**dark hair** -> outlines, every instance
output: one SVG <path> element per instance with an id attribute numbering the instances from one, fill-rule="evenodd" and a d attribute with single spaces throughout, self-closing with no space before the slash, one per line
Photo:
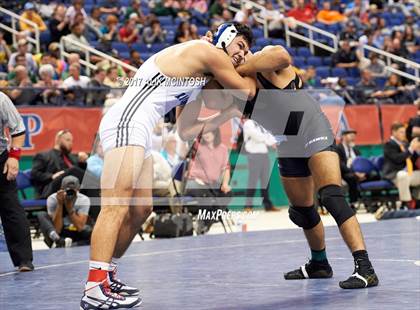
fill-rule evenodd
<path id="1" fill-rule="evenodd" d="M 236 22 L 231 23 L 234 25 L 238 32 L 237 36 L 242 36 L 247 42 L 250 48 L 253 45 L 254 41 L 254 36 L 252 30 L 248 25 Z"/>
<path id="2" fill-rule="evenodd" d="M 150 26 L 151 27 L 152 27 L 156 24 L 157 24 L 161 25 L 160 21 L 156 19 L 155 19 L 151 21 Z"/>
<path id="3" fill-rule="evenodd" d="M 99 67 L 94 71 L 94 75 L 96 75 L 102 72 L 106 72 L 104 68 L 100 67 Z"/>
<path id="4" fill-rule="evenodd" d="M 399 123 L 393 123 L 391 126 L 391 132 L 393 132 L 399 130 L 401 128 L 406 127 L 403 124 L 398 122 Z"/>
<path id="5" fill-rule="evenodd" d="M 220 128 L 217 128 L 214 130 L 210 132 L 213 133 L 214 137 L 214 139 L 213 143 L 215 147 L 219 146 L 220 145 L 222 141 L 221 140 L 221 135 Z M 200 144 L 206 145 L 206 143 L 202 137 L 200 139 Z"/>

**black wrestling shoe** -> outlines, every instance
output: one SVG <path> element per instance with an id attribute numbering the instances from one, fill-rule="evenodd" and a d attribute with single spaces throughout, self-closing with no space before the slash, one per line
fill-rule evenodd
<path id="1" fill-rule="evenodd" d="M 298 269 L 288 272 L 284 274 L 284 278 L 287 280 L 315 279 L 316 278 L 330 278 L 334 275 L 331 267 L 328 262 L 328 260 L 320 261 L 309 260 L 309 262 L 302 266 Z"/>
<path id="2" fill-rule="evenodd" d="M 378 278 L 369 260 L 355 260 L 355 268 L 353 273 L 347 280 L 339 282 L 339 286 L 344 289 L 356 289 L 377 286 L 379 282 Z"/>

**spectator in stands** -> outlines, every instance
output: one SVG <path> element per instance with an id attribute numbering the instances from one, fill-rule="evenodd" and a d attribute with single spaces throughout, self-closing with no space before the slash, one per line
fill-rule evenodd
<path id="1" fill-rule="evenodd" d="M 167 34 L 166 30 L 163 30 L 159 21 L 160 20 L 153 20 L 150 25 L 145 28 L 143 34 L 143 38 L 145 43 L 147 44 L 160 43 L 164 43 L 166 39 L 166 34 Z"/>
<path id="2" fill-rule="evenodd" d="M 139 39 L 139 30 L 136 26 L 136 21 L 133 19 L 128 19 L 125 24 L 119 31 L 119 33 L 120 41 L 125 43 L 129 45 L 136 43 Z"/>
<path id="3" fill-rule="evenodd" d="M 395 38 L 391 41 L 393 42 L 385 48 L 385 51 L 399 56 L 404 58 L 408 58 L 409 53 L 406 47 L 406 46 L 401 44 L 401 40 L 399 38 Z"/>
<path id="4" fill-rule="evenodd" d="M 346 22 L 347 18 L 346 16 L 342 14 L 338 11 L 334 10 L 331 9 L 331 2 L 327 1 L 322 2 L 323 9 L 318 12 L 316 17 L 318 22 L 329 25 L 337 23 Z"/>
<path id="5" fill-rule="evenodd" d="M 184 21 L 188 21 L 190 20 L 192 15 L 191 15 L 190 11 L 187 7 L 187 3 L 186 0 L 179 0 L 175 2 L 177 4 L 175 8 L 174 6 L 174 11 L 176 15 L 180 20 Z"/>
<path id="6" fill-rule="evenodd" d="M 190 22 L 182 21 L 179 25 L 176 32 L 174 42 L 175 44 L 180 43 L 181 43 L 192 40 L 194 39 L 193 35 L 194 35 L 193 31 L 191 31 L 191 26 L 193 26 L 188 23 Z"/>
<path id="7" fill-rule="evenodd" d="M 417 108 L 417 111 L 416 115 L 409 119 L 407 128 L 406 129 L 406 136 L 409 142 L 410 141 L 415 137 L 419 137 L 420 139 L 420 99 L 417 99 L 414 103 Z"/>
<path id="8" fill-rule="evenodd" d="M 118 98 L 122 96 L 124 92 L 124 90 L 120 88 L 122 87 L 121 81 L 119 78 L 118 67 L 114 66 L 110 66 L 107 70 L 107 74 L 105 80 L 104 79 L 104 84 L 111 88 L 111 89 L 110 93 L 116 98 Z"/>
<path id="9" fill-rule="evenodd" d="M 69 72 L 70 76 L 63 81 L 62 87 L 64 88 L 66 96 L 66 100 L 68 105 L 77 105 L 81 106 L 85 105 L 85 100 L 86 92 L 85 90 L 88 86 L 90 79 L 89 77 L 81 75 L 80 72 L 80 65 L 76 63 L 72 63 L 69 68 Z"/>
<path id="10" fill-rule="evenodd" d="M 227 5 L 226 0 L 217 0 L 213 2 L 213 3 L 210 7 L 209 11 L 209 15 L 211 19 L 223 19 L 222 15 L 224 11 L 224 10 L 228 8 L 228 3 Z"/>
<path id="11" fill-rule="evenodd" d="M 274 9 L 273 4 L 271 0 L 270 0 L 265 3 L 265 8 L 261 10 L 260 14 L 259 14 L 261 18 L 265 19 L 268 23 L 268 28 L 270 38 L 271 37 L 283 37 L 283 25 L 284 15 L 279 12 L 279 11 Z"/>
<path id="12" fill-rule="evenodd" d="M 15 105 L 28 105 L 32 104 L 33 100 L 35 99 L 36 95 L 33 89 L 31 89 L 32 83 L 29 76 L 26 68 L 22 65 L 18 65 L 14 70 L 15 74 L 15 78 L 9 82 L 9 86 L 19 87 L 8 92 L 9 96 L 13 101 Z"/>
<path id="13" fill-rule="evenodd" d="M 88 156 L 85 152 L 80 152 L 76 155 L 71 154 L 73 143 L 73 135 L 69 130 L 65 129 L 59 131 L 56 135 L 53 149 L 45 152 L 39 153 L 34 156 L 32 165 L 31 176 L 37 195 L 42 198 L 46 198 L 60 189 L 62 180 L 65 176 L 72 175 L 77 177 L 81 181 L 83 180 L 84 172 L 86 168 L 86 163 Z"/>
<path id="14" fill-rule="evenodd" d="M 350 42 L 351 47 L 352 45 L 356 45 L 358 40 L 358 36 L 356 26 L 353 22 L 348 22 L 344 30 L 340 32 L 339 39 L 341 41 L 346 41 Z"/>
<path id="15" fill-rule="evenodd" d="M 141 1 L 139 0 L 132 0 L 131 5 L 126 8 L 125 15 L 125 20 L 128 20 L 130 17 L 132 13 L 133 13 L 137 14 L 138 20 L 138 22 L 144 24 L 146 19 L 146 18 L 142 11 L 141 6 Z"/>
<path id="16" fill-rule="evenodd" d="M 387 75 L 385 63 L 379 58 L 378 54 L 374 53 L 370 53 L 369 56 L 369 63 L 365 69 L 371 72 L 372 76 L 375 77 L 384 77 Z"/>
<path id="17" fill-rule="evenodd" d="M 86 106 L 103 106 L 107 95 L 110 91 L 109 86 L 105 85 L 104 82 L 106 75 L 106 71 L 102 68 L 97 68 L 94 73 L 94 77 L 88 82 L 87 87 L 94 89 L 89 89 L 87 94 L 86 101 Z"/>
<path id="18" fill-rule="evenodd" d="M 57 192 L 50 195 L 47 199 L 47 212 L 41 212 L 37 215 L 44 238 L 44 242 L 51 248 L 54 244 L 57 247 L 68 247 L 72 245 L 86 245 L 90 243 L 90 237 L 92 228 L 86 224 L 89 216 L 90 201 L 88 197 L 80 193 L 80 182 L 75 176 L 67 176 L 62 180 L 61 187 Z"/>
<path id="19" fill-rule="evenodd" d="M 133 50 L 130 51 L 130 55 L 129 64 L 137 68 L 139 68 L 144 62 L 141 58 L 141 56 L 139 52 L 133 49 Z"/>
<path id="20" fill-rule="evenodd" d="M 190 11 L 192 17 L 192 21 L 197 24 L 205 26 L 209 25 L 208 24 L 208 8 L 207 1 L 205 0 L 187 0 L 187 2 L 186 6 Z"/>
<path id="21" fill-rule="evenodd" d="M 60 75 L 56 67 L 57 67 L 57 62 L 53 55 L 51 53 L 47 52 L 42 54 L 40 62 L 40 66 L 45 65 L 51 65 L 53 69 L 53 74 L 52 78 L 55 80 L 60 80 Z M 40 77 L 40 73 L 38 71 L 38 73 Z"/>
<path id="22" fill-rule="evenodd" d="M 342 179 L 347 183 L 349 195 L 350 205 L 354 207 L 360 196 L 358 185 L 360 182 L 365 181 L 367 177 L 365 173 L 357 172 L 352 171 L 351 167 L 353 161 L 356 157 L 361 155 L 360 151 L 356 147 L 355 141 L 357 132 L 352 129 L 347 129 L 342 132 L 341 143 L 337 145 L 336 149 L 340 159 L 340 167 Z"/>
<path id="23" fill-rule="evenodd" d="M 157 16 L 167 16 L 174 15 L 173 4 L 174 4 L 174 0 L 161 0 L 157 1 L 153 1 L 151 4 L 152 12 Z"/>
<path id="24" fill-rule="evenodd" d="M 411 87 L 403 87 L 402 84 L 401 79 L 399 75 L 393 73 L 389 77 L 387 81 L 383 90 L 376 91 L 372 95 L 372 97 L 376 98 L 382 103 L 401 103 L 403 104 L 411 102 L 408 96 L 410 94 L 406 91 L 409 91 Z"/>
<path id="25" fill-rule="evenodd" d="M 64 37 L 67 38 L 85 45 L 89 46 L 89 42 L 83 34 L 85 30 L 85 27 L 83 23 L 76 23 L 71 26 L 71 34 L 70 34 Z M 72 43 L 68 41 L 64 41 L 64 47 L 67 52 L 71 53 L 75 53 L 79 54 L 81 58 L 85 58 L 85 49 L 84 49 L 78 45 Z"/>
<path id="26" fill-rule="evenodd" d="M 357 68 L 358 64 L 358 60 L 355 51 L 351 49 L 350 43 L 348 41 L 344 41 L 341 43 L 341 47 L 332 57 L 332 62 L 333 66 L 335 66 L 339 68 L 344 68 L 348 69 L 353 68 Z"/>
<path id="27" fill-rule="evenodd" d="M 206 202 L 212 205 L 198 204 L 209 211 L 216 209 L 226 209 L 231 195 L 231 188 L 229 184 L 230 178 L 229 156 L 227 147 L 221 141 L 220 129 L 218 128 L 213 131 L 202 135 L 199 143 L 195 143 L 194 147 L 196 151 L 195 155 L 191 163 L 191 167 L 187 176 L 186 194 L 195 197 L 202 197 L 207 199 L 203 202 Z M 217 200 L 212 202 L 209 201 L 210 198 L 220 198 L 224 199 L 219 204 Z M 207 221 L 204 232 L 208 230 L 212 223 Z"/>
<path id="28" fill-rule="evenodd" d="M 21 18 L 27 19 L 28 20 L 34 23 L 38 26 L 38 31 L 42 32 L 48 29 L 40 15 L 36 12 L 34 4 L 31 2 L 27 2 L 24 6 L 24 10 L 22 14 L 21 13 Z M 35 32 L 36 29 L 31 25 L 27 23 L 22 19 L 20 19 L 19 22 L 20 30 L 24 32 L 28 35 L 30 35 Z"/>
<path id="29" fill-rule="evenodd" d="M 353 97 L 354 89 L 352 86 L 348 85 L 347 80 L 344 78 L 339 78 L 337 85 L 332 89 L 342 98 L 343 98 L 346 104 L 353 104 L 353 105 L 357 104 L 354 98 Z"/>
<path id="30" fill-rule="evenodd" d="M 55 42 L 59 42 L 61 37 L 66 35 L 70 33 L 70 29 L 69 20 L 66 16 L 66 11 L 67 9 L 65 5 L 61 3 L 57 3 L 54 7 L 52 14 L 48 22 L 48 27 L 50 31 L 50 42 L 48 43 Z"/>
<path id="31" fill-rule="evenodd" d="M 101 14 L 118 14 L 120 10 L 121 2 L 120 0 L 101 0 L 100 3 L 100 10 Z"/>
<path id="32" fill-rule="evenodd" d="M 61 93 L 59 89 L 62 82 L 59 80 L 53 80 L 55 72 L 53 66 L 50 64 L 42 64 L 39 70 L 39 74 L 41 78 L 33 87 L 45 88 L 41 90 L 40 96 L 42 99 L 42 103 L 52 105 L 59 105 L 61 97 Z"/>
<path id="33" fill-rule="evenodd" d="M 365 104 L 374 102 L 372 97 L 376 90 L 377 86 L 374 80 L 373 80 L 371 72 L 366 69 L 361 71 L 361 80 L 356 84 L 355 91 L 355 100 L 356 100 L 358 104 Z"/>
<path id="34" fill-rule="evenodd" d="M 404 32 L 404 43 L 406 47 L 410 53 L 414 53 L 419 50 L 420 50 L 420 36 L 416 36 L 414 32 L 413 26 L 407 25 L 405 25 Z"/>
<path id="35" fill-rule="evenodd" d="M 73 0 L 73 4 L 66 10 L 65 18 L 70 28 L 71 30 L 71 28 L 75 22 L 75 19 L 77 14 L 81 14 L 82 15 L 84 20 L 88 19 L 87 18 L 87 15 L 83 7 L 83 0 Z"/>
<path id="36" fill-rule="evenodd" d="M 1 30 L 0 32 L 0 72 L 6 72 L 7 70 L 7 64 L 9 59 L 11 55 L 11 52 L 5 40 L 4 39 L 4 34 Z"/>
<path id="37" fill-rule="evenodd" d="M 251 4 L 247 2 L 243 7 L 243 9 L 237 12 L 234 17 L 234 21 L 237 22 L 251 26 L 253 26 L 255 22 L 255 20 L 253 14 L 253 7 Z"/>
<path id="38" fill-rule="evenodd" d="M 37 68 L 36 64 L 31 53 L 28 52 L 28 43 L 26 39 L 20 39 L 18 42 L 18 51 L 14 53 L 11 54 L 8 64 L 8 72 L 13 71 L 16 65 L 16 56 L 18 55 L 22 55 L 25 57 L 26 61 L 26 67 L 29 72 L 36 72 Z"/>
<path id="39" fill-rule="evenodd" d="M 63 60 L 61 60 L 60 53 L 59 45 L 57 42 L 53 42 L 49 44 L 47 53 L 50 53 L 51 63 L 54 67 L 57 73 L 58 77 L 61 77 L 64 72 L 66 69 L 66 62 Z M 78 53 L 76 55 L 79 57 Z"/>
<path id="40" fill-rule="evenodd" d="M 316 81 L 316 68 L 312 66 L 309 66 L 304 72 L 301 76 L 303 83 L 307 86 L 315 87 Z"/>
<path id="41" fill-rule="evenodd" d="M 244 122 L 243 129 L 244 146 L 248 160 L 248 169 L 249 173 L 247 187 L 247 194 L 246 207 L 249 211 L 253 206 L 253 200 L 258 182 L 260 182 L 260 189 L 262 193 L 263 199 L 262 203 L 266 211 L 280 211 L 275 208 L 269 197 L 269 182 L 272 166 L 270 165 L 269 152 L 269 148 L 276 149 L 276 140 L 274 136 L 252 120 L 249 119 Z"/>
<path id="42" fill-rule="evenodd" d="M 313 7 L 309 4 L 305 5 L 305 0 L 299 0 L 293 2 L 293 9 L 292 9 L 286 13 L 288 17 L 292 17 L 299 21 L 306 23 L 311 24 L 316 21 L 315 20 L 316 12 L 316 7 L 317 6 Z"/>
<path id="43" fill-rule="evenodd" d="M 162 151 L 161 152 L 162 155 L 168 163 L 172 170 L 180 161 L 180 157 L 177 152 L 177 141 L 176 137 L 174 133 L 170 133 L 172 134 L 167 135 L 164 143 L 164 147 Z"/>
<path id="44" fill-rule="evenodd" d="M 391 131 L 392 136 L 389 141 L 384 145 L 384 160 L 383 173 L 385 178 L 394 182 L 398 189 L 399 193 L 399 198 L 404 208 L 410 207 L 412 208 L 415 204 L 410 191 L 410 186 L 420 186 L 420 171 L 417 165 L 418 154 L 420 153 L 420 142 L 417 136 L 408 144 L 406 138 L 406 131 L 404 125 L 400 123 L 392 124 Z"/>
<path id="45" fill-rule="evenodd" d="M 102 25 L 100 29 L 101 33 L 101 37 L 100 42 L 98 48 L 101 51 L 105 53 L 111 53 L 112 49 L 112 42 L 115 42 L 120 40 L 119 36 L 118 25 L 118 17 L 114 15 L 108 15 L 106 18 L 106 25 Z"/>
<path id="46" fill-rule="evenodd" d="M 71 65 L 74 64 L 80 64 L 80 58 L 79 54 L 75 53 L 71 53 L 67 58 L 67 64 L 64 65 L 65 69 L 62 74 L 61 79 L 64 80 L 70 76 L 69 71 Z M 84 72 L 82 68 L 81 73 L 83 76 L 84 74 Z"/>
<path id="47" fill-rule="evenodd" d="M 87 17 L 87 19 L 85 23 L 87 28 L 88 38 L 93 38 L 91 39 L 97 40 L 101 39 L 103 35 L 101 31 L 103 24 L 101 20 L 101 13 L 100 8 L 96 7 L 92 9 L 91 14 L 91 15 Z"/>

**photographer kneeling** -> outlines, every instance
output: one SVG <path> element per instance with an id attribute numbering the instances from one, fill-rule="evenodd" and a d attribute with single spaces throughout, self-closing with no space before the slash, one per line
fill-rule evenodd
<path id="1" fill-rule="evenodd" d="M 86 224 L 88 217 L 90 205 L 90 201 L 88 197 L 79 193 L 80 185 L 79 180 L 73 176 L 68 176 L 62 179 L 61 189 L 47 198 L 47 209 L 48 213 L 42 212 L 38 214 L 38 219 L 40 224 L 40 228 L 44 236 L 45 243 L 50 247 L 68 247 L 72 244 L 83 245 L 89 244 L 92 228 Z"/>

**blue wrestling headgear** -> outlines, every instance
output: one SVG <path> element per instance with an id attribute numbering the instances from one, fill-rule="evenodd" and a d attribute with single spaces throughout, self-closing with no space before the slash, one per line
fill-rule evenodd
<path id="1" fill-rule="evenodd" d="M 215 34 L 214 33 L 213 44 L 218 48 L 222 48 L 226 53 L 226 47 L 230 45 L 234 39 L 238 34 L 238 30 L 236 28 L 233 23 L 222 23 L 218 28 Z"/>

